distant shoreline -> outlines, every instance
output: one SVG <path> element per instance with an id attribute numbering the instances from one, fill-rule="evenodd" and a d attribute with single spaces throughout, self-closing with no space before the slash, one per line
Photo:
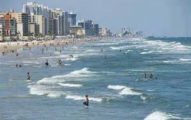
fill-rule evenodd
<path id="1" fill-rule="evenodd" d="M 146 38 L 146 39 L 153 40 L 181 40 L 179 39 L 187 40 L 191 40 L 191 37 L 157 37 L 153 36 L 149 36 L 147 37 Z"/>

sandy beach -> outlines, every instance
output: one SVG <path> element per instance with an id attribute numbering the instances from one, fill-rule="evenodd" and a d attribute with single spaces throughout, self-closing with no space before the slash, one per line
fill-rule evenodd
<path id="1" fill-rule="evenodd" d="M 25 41 L 9 42 L 4 42 L 0 43 L 0 53 L 5 54 L 9 53 L 13 53 L 17 51 L 18 49 L 23 48 L 30 48 L 36 46 L 47 46 L 45 47 L 52 46 L 61 46 L 73 44 L 79 44 L 92 40 L 96 40 L 96 38 L 88 38 L 78 39 L 66 38 L 68 39 L 57 40 L 59 39 L 53 40 L 43 40 L 39 41 L 35 40 L 31 41 Z"/>

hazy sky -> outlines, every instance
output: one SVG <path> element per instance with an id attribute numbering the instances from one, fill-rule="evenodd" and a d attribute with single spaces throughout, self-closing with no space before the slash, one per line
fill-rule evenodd
<path id="1" fill-rule="evenodd" d="M 169 36 L 191 36 L 191 0 L 33 0 L 40 3 L 48 6 L 51 8 L 62 8 L 63 10 L 76 12 L 78 14 L 78 18 L 92 19 L 94 22 L 98 23 L 102 26 L 109 27 L 112 31 L 116 32 L 120 31 L 122 27 L 129 27 L 134 30 L 143 30 L 146 35 Z M 20 12 L 22 8 L 22 4 L 32 0 L 0 0 L 0 11 L 5 10 L 14 9 Z"/>

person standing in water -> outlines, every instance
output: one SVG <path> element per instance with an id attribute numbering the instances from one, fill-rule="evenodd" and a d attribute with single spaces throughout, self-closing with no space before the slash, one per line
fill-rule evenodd
<path id="1" fill-rule="evenodd" d="M 27 80 L 31 80 L 31 77 L 29 72 L 27 72 Z"/>
<path id="2" fill-rule="evenodd" d="M 85 101 L 82 103 L 86 106 L 89 106 L 89 100 L 88 95 L 85 95 Z"/>
<path id="3" fill-rule="evenodd" d="M 150 79 L 153 79 L 153 74 L 151 72 L 150 77 Z"/>
<path id="4" fill-rule="evenodd" d="M 60 65 L 62 65 L 62 60 L 60 58 L 58 61 L 59 66 Z"/>
<path id="5" fill-rule="evenodd" d="M 49 64 L 48 60 L 46 60 L 45 65 L 48 66 L 49 66 Z"/>

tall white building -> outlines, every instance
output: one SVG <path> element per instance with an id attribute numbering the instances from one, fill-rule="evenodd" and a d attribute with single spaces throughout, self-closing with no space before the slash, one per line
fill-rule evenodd
<path id="1" fill-rule="evenodd" d="M 42 15 L 44 17 L 45 25 L 45 34 L 46 34 L 50 33 L 48 32 L 52 30 L 49 29 L 50 24 L 49 26 L 50 22 L 49 24 L 50 20 L 50 9 L 46 6 L 39 4 L 35 2 L 27 2 L 27 4 L 24 4 L 23 7 L 23 12 L 28 14 L 31 15 Z"/>
<path id="2" fill-rule="evenodd" d="M 61 9 L 57 8 L 52 10 L 53 12 L 53 17 L 56 21 L 55 22 L 56 28 L 57 28 L 55 33 L 57 33 L 55 34 L 61 36 L 63 32 L 63 27 L 62 27 L 64 23 L 63 22 L 62 12 L 63 12 Z"/>
<path id="3" fill-rule="evenodd" d="M 68 12 L 66 12 L 60 9 L 49 9 L 47 6 L 41 5 L 35 2 L 28 2 L 28 3 L 23 5 L 23 12 L 29 14 L 30 16 L 37 15 L 42 15 L 44 17 L 45 27 L 45 32 L 46 36 L 48 34 L 53 34 L 62 36 L 63 35 L 67 35 L 69 32 L 69 27 L 68 16 Z M 43 31 L 44 30 L 40 30 L 42 34 Z"/>
<path id="4" fill-rule="evenodd" d="M 30 18 L 30 22 L 32 23 L 36 23 L 39 27 L 39 32 L 41 35 L 45 35 L 46 31 L 45 33 L 45 20 L 44 16 L 40 15 L 31 15 Z"/>
<path id="5" fill-rule="evenodd" d="M 59 36 L 66 35 L 69 33 L 69 27 L 68 16 L 68 12 L 66 12 L 58 8 L 57 8 L 52 10 L 53 14 L 53 18 L 57 21 L 54 21 L 54 22 L 56 26 L 57 30 L 56 34 L 57 33 L 56 35 L 61 35 Z"/>
<path id="6" fill-rule="evenodd" d="M 0 22 L 0 41 L 3 41 L 3 33 L 4 29 L 2 24 Z"/>

